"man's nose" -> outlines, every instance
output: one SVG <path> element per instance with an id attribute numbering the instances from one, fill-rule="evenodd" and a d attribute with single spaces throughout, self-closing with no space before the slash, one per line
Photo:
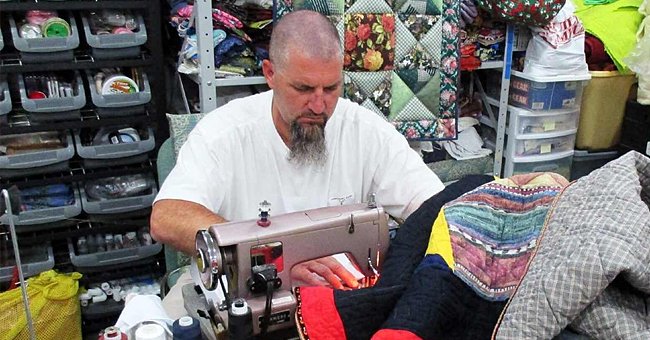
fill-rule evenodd
<path id="1" fill-rule="evenodd" d="M 314 113 L 319 114 L 324 113 L 326 105 L 325 104 L 325 100 L 324 96 L 323 89 L 320 88 L 315 90 L 311 97 L 309 101 L 309 109 Z"/>

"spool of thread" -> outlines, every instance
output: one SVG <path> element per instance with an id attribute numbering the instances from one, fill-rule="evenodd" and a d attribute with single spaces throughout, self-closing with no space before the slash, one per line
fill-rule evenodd
<path id="1" fill-rule="evenodd" d="M 67 21 L 58 17 L 51 17 L 44 22 L 41 27 L 42 32 L 44 37 L 68 37 L 71 33 L 71 28 Z"/>
<path id="2" fill-rule="evenodd" d="M 253 328 L 251 308 L 247 304 L 245 300 L 241 298 L 237 298 L 232 302 L 231 307 L 228 312 L 228 332 L 230 340 L 247 340 L 253 338 Z"/>
<path id="3" fill-rule="evenodd" d="M 137 328 L 135 335 L 135 340 L 166 340 L 165 329 L 161 325 L 155 324 L 146 324 Z"/>
<path id="4" fill-rule="evenodd" d="M 139 91 L 138 85 L 130 78 L 123 75 L 113 75 L 104 80 L 102 84 L 101 95 L 114 94 L 127 94 L 140 92 Z"/>
<path id="5" fill-rule="evenodd" d="M 128 340 L 128 336 L 124 333 L 117 327 L 116 326 L 113 326 L 106 328 L 103 333 L 99 338 L 98 340 Z"/>
<path id="6" fill-rule="evenodd" d="M 39 38 L 43 36 L 42 34 L 41 27 L 40 26 L 36 24 L 27 23 L 20 26 L 19 33 L 20 37 L 26 39 L 30 39 Z"/>
<path id="7" fill-rule="evenodd" d="M 103 302 L 107 300 L 107 296 L 106 294 L 102 292 L 102 294 L 98 296 L 93 296 L 92 299 L 92 303 L 96 303 Z"/>
<path id="8" fill-rule="evenodd" d="M 201 331 L 199 321 L 189 316 L 184 316 L 174 321 L 172 328 L 173 340 L 202 340 Z"/>
<path id="9" fill-rule="evenodd" d="M 128 34 L 133 33 L 131 30 L 125 27 L 114 27 L 111 33 L 114 34 Z"/>

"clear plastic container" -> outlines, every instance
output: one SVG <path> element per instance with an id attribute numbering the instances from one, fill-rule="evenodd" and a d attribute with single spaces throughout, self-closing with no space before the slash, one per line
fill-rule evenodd
<path id="1" fill-rule="evenodd" d="M 21 246 L 20 253 L 23 273 L 26 278 L 34 276 L 51 269 L 54 268 L 54 260 L 53 249 L 49 243 L 42 245 Z M 13 254 L 13 249 L 9 244 L 9 251 L 12 252 L 12 256 L 8 259 L 4 259 L 3 263 L 9 262 L 11 265 L 4 267 L 0 267 L 0 282 L 8 282 L 12 279 L 14 270 L 15 262 Z"/>
<path id="2" fill-rule="evenodd" d="M 581 75 L 570 75 L 554 77 L 538 77 L 525 74 L 521 72 L 513 71 L 510 84 L 509 97 L 509 104 L 520 107 L 533 110 L 575 109 L 580 107 L 583 90 L 591 77 L 589 74 Z"/>
<path id="3" fill-rule="evenodd" d="M 508 177 L 517 174 L 522 174 L 536 172 L 552 172 L 557 173 L 568 179 L 570 178 L 574 150 L 570 150 L 560 153 L 546 155 L 523 157 L 506 157 L 506 160 L 504 170 L 504 177 Z"/>
<path id="4" fill-rule="evenodd" d="M 573 150 L 575 145 L 576 129 L 556 133 L 542 134 L 537 134 L 521 135 L 514 138 L 511 136 L 508 137 L 508 142 L 507 149 L 509 153 L 516 157 L 522 157 L 560 153 Z"/>
<path id="5" fill-rule="evenodd" d="M 76 21 L 71 12 L 60 12 L 61 18 L 65 20 L 69 23 L 71 31 L 71 35 L 64 37 L 48 37 L 28 39 L 23 38 L 19 35 L 16 21 L 12 15 L 8 15 L 9 19 L 10 29 L 14 46 L 18 50 L 22 52 L 39 53 L 46 53 L 73 50 L 79 46 L 79 36 Z"/>
<path id="6" fill-rule="evenodd" d="M 515 134 L 519 136 L 524 135 L 529 135 L 545 133 L 562 132 L 576 130 L 578 125 L 580 109 L 555 110 L 549 111 L 534 111 L 515 107 L 509 105 L 508 108 L 510 112 L 510 122 L 515 130 Z"/>
<path id="7" fill-rule="evenodd" d="M 118 34 L 105 34 L 97 35 L 92 33 L 88 16 L 83 14 L 82 18 L 84 32 L 88 45 L 94 48 L 109 49 L 113 49 L 131 47 L 143 45 L 147 40 L 147 34 L 144 20 L 141 15 L 138 14 L 134 16 L 138 26 L 136 31 L 132 33 Z"/>
<path id="8" fill-rule="evenodd" d="M 12 108 L 12 104 L 10 94 L 9 87 L 6 80 L 3 75 L 0 79 L 0 115 L 5 115 L 10 112 Z"/>
<path id="9" fill-rule="evenodd" d="M 18 83 L 22 106 L 26 111 L 38 113 L 51 112 L 60 112 L 77 110 L 85 106 L 86 100 L 82 77 L 78 71 L 74 71 L 74 75 L 75 87 L 73 92 L 73 96 L 69 97 L 57 98 L 29 99 L 28 96 L 23 73 L 18 75 Z"/>
<path id="10" fill-rule="evenodd" d="M 58 163 L 68 160 L 74 156 L 74 143 L 71 135 L 69 132 L 63 133 L 63 147 L 54 149 L 35 150 L 31 152 L 9 155 L 4 155 L 0 156 L 0 169 L 20 169 L 40 167 Z M 0 147 L 6 147 L 6 145 L 2 142 L 13 135 L 9 135 L 0 137 Z M 34 133 L 38 135 L 42 133 Z M 33 134 L 25 134 L 29 136 Z M 21 135 L 19 136 L 23 137 L 26 135 Z"/>
<path id="11" fill-rule="evenodd" d="M 152 128 L 147 128 L 145 133 L 140 135 L 140 141 L 128 143 L 92 145 L 83 145 L 79 132 L 75 132 L 74 139 L 79 156 L 86 159 L 111 159 L 128 157 L 145 153 L 155 149 L 155 144 L 154 133 Z"/>
<path id="12" fill-rule="evenodd" d="M 81 268 L 98 267 L 118 264 L 141 260 L 158 254 L 162 249 L 162 243 L 155 243 L 148 245 L 143 245 L 135 247 L 111 250 L 79 255 L 75 252 L 75 247 L 70 239 L 68 241 L 68 246 L 71 263 L 76 267 Z"/>
<path id="13" fill-rule="evenodd" d="M 48 223 L 64 220 L 79 215 L 82 210 L 82 203 L 80 193 L 75 184 L 72 187 L 74 202 L 70 204 L 56 207 L 45 208 L 21 211 L 15 223 L 17 225 L 28 225 Z"/>

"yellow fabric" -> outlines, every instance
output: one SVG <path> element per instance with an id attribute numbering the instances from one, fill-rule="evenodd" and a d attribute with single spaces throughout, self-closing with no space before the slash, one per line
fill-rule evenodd
<path id="1" fill-rule="evenodd" d="M 80 307 L 77 295 L 79 287 L 78 280 L 83 276 L 79 273 L 60 274 L 53 270 L 41 273 L 37 276 L 27 280 L 27 293 L 35 331 L 37 339 L 81 339 L 81 320 Z M 0 294 L 0 339 L 29 339 L 29 333 L 20 287 Z"/>
<path id="2" fill-rule="evenodd" d="M 437 254 L 441 256 L 449 267 L 453 270 L 455 268 L 455 264 L 449 231 L 443 208 L 440 211 L 433 225 L 426 254 L 430 255 Z"/>
<path id="3" fill-rule="evenodd" d="M 549 172 L 539 173 L 519 174 L 507 178 L 497 179 L 493 182 L 507 187 L 524 188 L 537 188 L 541 186 L 556 186 L 565 187 L 569 182 L 564 177 L 558 174 Z"/>

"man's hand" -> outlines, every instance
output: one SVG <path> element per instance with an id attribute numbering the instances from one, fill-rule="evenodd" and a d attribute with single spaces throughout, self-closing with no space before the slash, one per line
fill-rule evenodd
<path id="1" fill-rule="evenodd" d="M 291 278 L 294 280 L 299 280 L 308 285 L 319 286 L 331 285 L 334 289 L 357 288 L 359 284 L 353 275 L 341 264 L 332 256 L 325 257 L 300 263 L 294 266 L 291 270 Z"/>

